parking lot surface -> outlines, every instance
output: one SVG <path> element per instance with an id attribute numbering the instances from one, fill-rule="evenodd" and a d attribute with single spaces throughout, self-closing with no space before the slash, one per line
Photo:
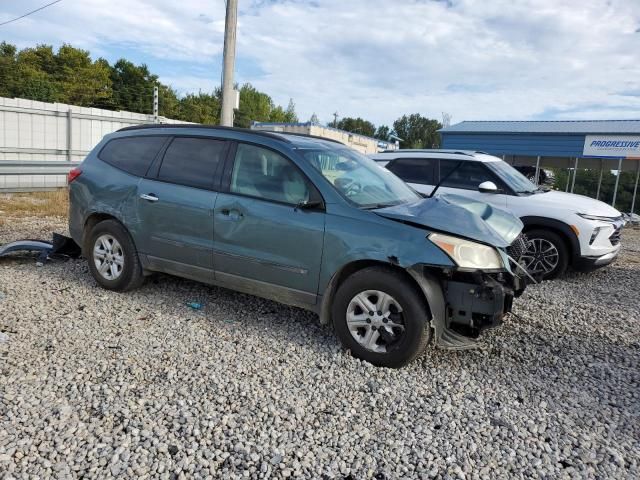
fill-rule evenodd
<path id="1" fill-rule="evenodd" d="M 344 353 L 329 327 L 320 326 L 315 315 L 254 297 L 167 276 L 152 276 L 140 290 L 120 295 L 97 287 L 83 260 L 54 261 L 38 269 L 31 255 L 0 260 L 0 477 L 171 478 L 492 478 L 639 478 L 640 469 L 640 231 L 628 229 L 623 234 L 624 249 L 616 265 L 590 274 L 571 274 L 565 279 L 530 287 L 515 304 L 515 314 L 483 338 L 483 349 L 456 353 L 431 348 L 415 362 L 401 370 L 377 369 Z M 8 219 L 0 227 L 0 243 L 26 237 L 47 239 L 52 231 L 65 232 L 65 219 Z M 201 311 L 188 307 L 189 301 L 203 304 Z"/>

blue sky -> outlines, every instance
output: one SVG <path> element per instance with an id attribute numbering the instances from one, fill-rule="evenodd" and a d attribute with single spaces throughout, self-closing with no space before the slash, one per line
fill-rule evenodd
<path id="1" fill-rule="evenodd" d="M 486 119 L 545 119 L 640 118 L 640 0 L 240 0 L 236 81 L 250 82 L 284 105 L 293 98 L 302 121 L 317 113 L 321 121 L 330 121 L 335 110 L 342 116 L 363 116 L 378 124 L 389 124 L 401 114 L 418 112 L 439 119 L 447 111 L 454 121 Z M 0 39 L 25 47 L 43 43 L 58 45 L 67 42 L 113 61 L 121 57 L 146 65 L 181 93 L 212 90 L 219 83 L 224 23 L 224 0 L 64 0 L 18 22 L 0 27 Z M 0 1 L 0 23 L 43 5 L 47 0 Z"/>

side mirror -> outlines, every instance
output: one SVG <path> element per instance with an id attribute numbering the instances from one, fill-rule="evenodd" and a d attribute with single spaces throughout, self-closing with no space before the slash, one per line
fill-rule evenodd
<path id="1" fill-rule="evenodd" d="M 309 200 L 305 201 L 302 201 L 297 204 L 294 209 L 295 210 L 323 210 L 324 208 L 324 204 L 322 201 L 316 200 Z"/>
<path id="2" fill-rule="evenodd" d="M 484 193 L 499 193 L 499 190 L 495 183 L 491 181 L 486 181 L 481 183 L 478 187 L 479 192 Z"/>

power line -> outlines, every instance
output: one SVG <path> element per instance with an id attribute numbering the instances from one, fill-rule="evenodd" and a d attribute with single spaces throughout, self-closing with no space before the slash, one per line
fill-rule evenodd
<path id="1" fill-rule="evenodd" d="M 56 0 L 54 1 L 49 3 L 41 7 L 10 20 L 0 23 L 0 26 L 3 26 L 21 19 L 44 9 L 55 4 L 63 0 Z"/>

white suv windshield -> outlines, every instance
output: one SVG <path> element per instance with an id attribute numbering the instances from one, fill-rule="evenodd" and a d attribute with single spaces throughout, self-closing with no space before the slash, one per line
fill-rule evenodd
<path id="1" fill-rule="evenodd" d="M 521 173 L 504 161 L 494 161 L 492 162 L 486 162 L 486 164 L 500 179 L 517 193 L 533 193 L 539 188 L 529 180 Z"/>
<path id="2" fill-rule="evenodd" d="M 422 198 L 405 183 L 391 172 L 379 165 L 371 159 L 349 148 L 337 148 L 333 150 L 314 150 L 300 149 L 299 153 L 329 181 L 342 196 L 360 208 L 378 208 L 412 202 Z"/>

